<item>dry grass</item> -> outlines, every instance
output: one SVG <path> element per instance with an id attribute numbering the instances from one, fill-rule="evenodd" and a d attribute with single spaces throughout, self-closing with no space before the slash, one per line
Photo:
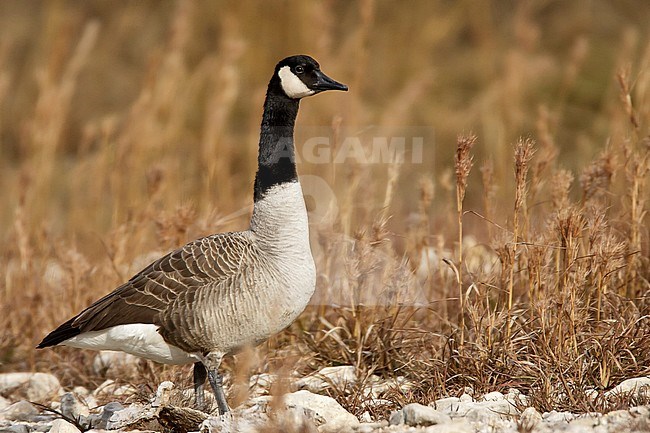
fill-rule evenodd
<path id="1" fill-rule="evenodd" d="M 469 385 L 477 393 L 514 387 L 529 395 L 538 409 L 609 410 L 635 403 L 629 399 L 606 401 L 602 393 L 625 378 L 650 374 L 650 263 L 648 235 L 648 171 L 650 167 L 650 41 L 646 26 L 650 18 L 644 2 L 518 2 L 410 2 L 408 9 L 394 3 L 365 0 L 357 3 L 288 1 L 260 15 L 259 4 L 247 2 L 100 2 L 0 2 L 0 237 L 1 300 L 0 370 L 53 370 L 67 386 L 102 382 L 91 370 L 92 353 L 63 349 L 36 352 L 33 347 L 48 330 L 115 286 L 160 254 L 202 234 L 247 227 L 261 103 L 269 72 L 277 59 L 295 52 L 311 52 L 332 76 L 350 85 L 350 93 L 322 96 L 303 103 L 297 136 L 328 136 L 332 154 L 345 148 L 346 138 L 355 137 L 370 153 L 373 137 L 435 135 L 424 140 L 423 162 L 398 161 L 368 165 L 348 157 L 343 164 L 302 161 L 298 169 L 312 181 L 305 190 L 312 213 L 312 244 L 319 274 L 315 302 L 289 330 L 257 349 L 257 362 L 232 369 L 239 378 L 252 371 L 279 371 L 287 361 L 302 374 L 327 365 L 356 364 L 362 375 L 403 376 L 416 385 L 409 390 L 391 390 L 386 397 L 397 404 L 459 394 Z M 166 377 L 187 385 L 190 370 L 142 363 L 138 374 L 124 379 L 149 388 Z M 357 415 L 365 410 L 361 389 L 332 392 Z M 383 416 L 390 407 L 375 407 L 372 415 Z M 455 140 L 460 131 L 476 131 L 473 136 Z M 587 398 L 587 389 L 596 389 L 598 398 Z M 472 160 L 481 162 L 481 170 L 472 170 Z"/>

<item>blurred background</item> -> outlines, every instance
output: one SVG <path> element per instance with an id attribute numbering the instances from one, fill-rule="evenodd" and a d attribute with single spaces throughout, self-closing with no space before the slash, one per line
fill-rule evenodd
<path id="1" fill-rule="evenodd" d="M 405 162 L 326 158 L 325 162 L 302 157 L 297 170 L 306 178 L 307 205 L 313 212 L 312 242 L 319 270 L 319 291 L 339 285 L 351 264 L 327 261 L 339 250 L 331 246 L 331 239 L 367 239 L 395 264 L 385 268 L 381 259 L 368 265 L 368 272 L 378 269 L 396 279 L 395 269 L 419 275 L 419 282 L 394 282 L 432 291 L 436 299 L 451 299 L 456 289 L 447 276 L 430 279 L 421 262 L 453 253 L 458 246 L 455 159 L 457 135 L 472 132 L 477 136 L 464 207 L 494 221 L 466 213 L 464 230 L 493 267 L 501 263 L 489 244 L 497 231 L 511 225 L 514 194 L 513 146 L 520 136 L 538 142 L 526 230 L 545 223 L 554 207 L 552 177 L 569 169 L 567 192 L 570 201 L 584 204 L 588 192 L 581 174 L 597 156 L 609 151 L 622 167 L 630 141 L 637 145 L 647 136 L 650 113 L 650 8 L 645 0 L 435 1 L 318 0 L 248 1 L 60 1 L 0 1 L 0 315 L 0 370 L 35 368 L 43 357 L 62 352 L 63 361 L 77 355 L 65 351 L 42 353 L 31 350 L 45 332 L 111 289 L 159 255 L 203 234 L 246 228 L 251 208 L 260 119 L 265 89 L 277 60 L 299 52 L 314 56 L 328 75 L 350 86 L 349 93 L 329 93 L 302 101 L 297 132 L 299 157 L 308 138 L 323 137 L 333 156 L 350 137 L 371 152 L 373 137 L 404 137 L 407 151 Z M 647 258 L 646 215 L 636 218 L 622 199 L 630 191 L 627 174 L 605 174 L 607 191 L 603 215 L 622 217 L 611 225 L 621 233 L 637 226 L 630 243 Z M 413 137 L 421 137 L 421 158 L 412 161 Z M 490 281 L 503 289 L 503 277 L 495 273 Z M 444 311 L 445 320 L 456 321 L 454 310 Z M 649 197 L 644 188 L 636 205 Z"/>
<path id="2" fill-rule="evenodd" d="M 650 9 L 644 1 L 472 1 L 352 2 L 331 0 L 311 2 L 146 1 L 136 2 L 11 1 L 0 4 L 0 136 L 2 196 L 0 219 L 4 240 L 11 229 L 14 212 L 26 181 L 33 185 L 26 197 L 30 218 L 65 236 L 89 236 L 90 229 L 103 231 L 125 218 L 129 209 L 147 199 L 146 181 L 157 173 L 174 185 L 158 198 L 166 210 L 188 200 L 202 212 L 215 210 L 227 214 L 248 205 L 255 167 L 256 143 L 263 96 L 272 68 L 279 59 L 295 53 L 307 53 L 319 60 L 327 73 L 352 87 L 350 93 L 329 95 L 303 103 L 298 127 L 330 127 L 339 121 L 348 134 L 379 127 L 377 135 L 408 134 L 407 127 L 426 127 L 435 134 L 426 138 L 422 164 L 412 166 L 402 178 L 398 209 L 416 198 L 418 177 L 429 173 L 444 204 L 456 135 L 470 130 L 480 136 L 475 151 L 478 163 L 492 157 L 499 180 L 511 179 L 511 144 L 521 135 L 535 136 L 540 130 L 557 145 L 562 166 L 577 170 L 608 144 L 616 147 L 626 132 L 611 128 L 613 117 L 625 116 L 615 75 L 619 67 L 647 68 Z M 332 167 L 310 166 L 308 162 L 300 167 L 301 174 L 323 174 Z M 369 173 L 381 176 L 382 167 L 370 167 Z M 468 191 L 469 202 L 480 189 Z"/>

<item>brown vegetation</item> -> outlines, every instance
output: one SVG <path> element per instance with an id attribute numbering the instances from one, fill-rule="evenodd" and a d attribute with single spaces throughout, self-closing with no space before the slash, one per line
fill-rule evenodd
<path id="1" fill-rule="evenodd" d="M 468 386 L 477 394 L 514 387 L 529 395 L 538 409 L 565 408 L 577 411 L 616 409 L 635 402 L 605 400 L 602 392 L 628 377 L 650 374 L 650 250 L 648 228 L 650 149 L 650 15 L 644 2 L 475 2 L 381 2 L 367 1 L 279 2 L 270 7 L 254 2 L 0 2 L 0 272 L 0 371 L 53 370 L 66 386 L 102 382 L 91 370 L 92 352 L 62 349 L 35 352 L 34 346 L 47 331 L 117 285 L 158 255 L 203 234 L 246 228 L 250 209 L 258 127 L 264 90 L 276 59 L 299 52 L 312 54 L 330 75 L 350 85 L 351 92 L 305 101 L 298 121 L 298 142 L 318 134 L 328 138 L 332 155 L 344 147 L 346 138 L 356 137 L 369 153 L 374 136 L 424 136 L 423 159 L 364 164 L 353 158 L 322 164 L 303 158 L 298 170 L 315 182 L 304 182 L 312 223 L 312 245 L 319 275 L 314 303 L 289 330 L 256 349 L 257 362 L 227 364 L 243 380 L 250 371 L 311 371 L 327 365 L 353 364 L 366 375 L 403 376 L 416 385 L 408 391 L 393 389 L 386 397 L 398 404 L 458 394 Z M 138 376 L 123 378 L 149 388 L 168 377 L 187 385 L 187 371 L 143 362 Z M 360 392 L 339 390 L 334 396 L 356 414 L 363 398 Z M 586 389 L 596 389 L 598 397 L 589 399 Z"/>

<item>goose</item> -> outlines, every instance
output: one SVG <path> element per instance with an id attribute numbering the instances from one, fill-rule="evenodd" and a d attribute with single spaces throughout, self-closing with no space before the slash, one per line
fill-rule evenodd
<path id="1" fill-rule="evenodd" d="M 205 403 L 204 386 L 207 377 L 221 415 L 229 410 L 222 386 L 223 379 L 219 367 L 224 356 L 235 353 L 245 347 L 258 344 L 289 326 L 306 307 L 315 289 L 316 273 L 310 247 L 307 212 L 295 165 L 293 132 L 301 98 L 332 90 L 348 91 L 348 87 L 330 78 L 322 72 L 317 61 L 305 54 L 282 59 L 276 66 L 266 92 L 259 144 L 258 167 L 254 184 L 254 204 L 249 230 L 216 234 L 195 240 L 156 260 L 113 291 L 62 324 L 46 336 L 36 348 L 60 345 L 85 349 L 121 351 L 162 363 L 175 365 L 194 363 L 193 378 L 196 405 L 202 409 Z"/>

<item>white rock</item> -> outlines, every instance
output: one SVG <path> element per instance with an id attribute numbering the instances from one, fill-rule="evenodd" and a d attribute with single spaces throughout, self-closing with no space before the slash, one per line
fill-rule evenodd
<path id="1" fill-rule="evenodd" d="M 650 419 L 650 405 L 644 405 L 646 406 L 641 406 L 630 408 L 629 413 L 633 416 L 640 416 L 645 419 L 646 418 Z"/>
<path id="2" fill-rule="evenodd" d="M 508 420 L 514 416 L 519 415 L 519 410 L 499 393 L 490 393 L 483 397 L 482 401 L 466 401 L 469 399 L 464 399 L 452 397 L 437 400 L 429 405 L 441 412 L 448 415 L 453 418 L 465 418 L 469 421 L 481 423 L 495 422 L 502 419 Z M 487 396 L 488 400 L 484 400 Z"/>
<path id="3" fill-rule="evenodd" d="M 540 413 L 533 407 L 527 407 L 521 414 L 519 421 L 519 425 L 521 425 L 523 431 L 532 431 L 534 427 L 542 421 L 542 417 Z"/>
<path id="4" fill-rule="evenodd" d="M 402 410 L 396 410 L 398 411 L 394 411 L 390 414 L 389 421 L 389 425 L 394 426 L 400 425 L 404 425 L 405 424 L 405 420 L 404 413 Z"/>
<path id="5" fill-rule="evenodd" d="M 68 392 L 61 397 L 59 411 L 66 417 L 72 419 L 78 418 L 82 415 L 87 417 L 89 414 L 89 409 L 74 393 Z"/>
<path id="6" fill-rule="evenodd" d="M 311 431 L 316 432 L 318 427 L 322 427 L 321 431 L 330 431 L 324 418 L 316 413 L 311 409 L 301 406 L 297 406 L 293 407 L 289 406 L 283 410 L 276 412 L 270 412 L 269 415 L 275 422 L 279 431 L 302 431 L 307 432 Z M 337 427 L 335 431 L 339 430 Z"/>
<path id="7" fill-rule="evenodd" d="M 14 424 L 4 427 L 0 427 L 0 432 L 5 433 L 30 433 L 30 428 L 25 424 Z"/>
<path id="8" fill-rule="evenodd" d="M 122 352 L 114 351 L 99 351 L 93 361 L 93 370 L 98 375 L 108 377 L 118 377 L 125 373 L 136 374 L 139 358 L 133 355 Z"/>
<path id="9" fill-rule="evenodd" d="M 576 415 L 570 412 L 560 412 L 553 410 L 542 414 L 542 419 L 546 422 L 553 423 L 564 422 L 568 422 L 576 418 Z"/>
<path id="10" fill-rule="evenodd" d="M 464 393 L 459 397 L 459 401 L 462 402 L 473 402 L 474 400 L 472 396 L 470 394 Z"/>
<path id="11" fill-rule="evenodd" d="M 84 398 L 90 395 L 91 394 L 90 391 L 86 388 L 82 386 L 75 386 L 72 390 L 73 393 L 83 398 Z"/>
<path id="12" fill-rule="evenodd" d="M 401 410 L 402 415 L 391 415 L 390 423 L 393 425 L 396 423 L 402 423 L 412 426 L 429 426 L 448 423 L 451 422 L 451 417 L 441 412 L 436 410 L 431 407 L 422 405 L 417 403 L 411 403 L 404 406 Z"/>
<path id="13" fill-rule="evenodd" d="M 17 391 L 23 391 L 28 400 L 33 401 L 43 401 L 50 400 L 55 396 L 62 392 L 60 384 L 57 378 L 51 374 L 38 372 L 36 373 L 10 373 L 0 374 L 0 394 L 7 395 Z"/>
<path id="14" fill-rule="evenodd" d="M 483 395 L 482 401 L 497 401 L 502 400 L 504 399 L 504 395 L 500 392 L 496 391 L 485 394 L 484 397 Z"/>
<path id="15" fill-rule="evenodd" d="M 52 426 L 48 433 L 80 433 L 80 431 L 77 427 L 70 423 L 62 419 L 57 419 L 52 422 Z"/>
<path id="16" fill-rule="evenodd" d="M 529 406 L 529 400 L 527 396 L 521 393 L 518 389 L 510 388 L 507 393 L 504 397 L 511 405 L 516 406 Z"/>
<path id="17" fill-rule="evenodd" d="M 284 430 L 297 430 L 314 428 L 325 424 L 326 420 L 314 411 L 306 407 L 278 401 L 278 397 L 268 396 L 259 396 L 249 400 L 231 412 L 230 413 L 235 417 L 234 422 L 241 418 L 248 420 L 249 423 L 263 425 L 272 419 L 275 423 L 284 427 Z"/>
<path id="18" fill-rule="evenodd" d="M 29 421 L 33 416 L 38 415 L 39 411 L 32 404 L 24 400 L 22 400 L 11 405 L 0 412 L 0 419 L 3 419 L 11 421 Z"/>
<path id="19" fill-rule="evenodd" d="M 54 375 L 46 373 L 34 373 L 30 379 L 27 390 L 27 398 L 31 401 L 43 401 L 47 400 L 50 401 L 55 396 L 61 395 L 63 391 L 59 381 Z"/>
<path id="20" fill-rule="evenodd" d="M 569 424 L 573 429 L 578 428 L 583 429 L 587 431 L 592 431 L 594 427 L 600 424 L 599 420 L 600 414 L 582 414 L 573 419 Z"/>
<path id="21" fill-rule="evenodd" d="M 645 432 L 650 431 L 650 405 L 634 407 L 627 410 L 618 410 L 609 413 L 601 417 L 601 423 L 610 426 L 610 431 L 615 432 L 624 431 Z"/>
<path id="22" fill-rule="evenodd" d="M 273 384 L 277 379 L 277 375 L 266 373 L 262 373 L 251 376 L 249 383 L 249 391 L 251 396 L 255 397 L 263 395 L 268 395 Z"/>
<path id="23" fill-rule="evenodd" d="M 429 404 L 429 406 L 434 407 L 435 409 L 449 414 L 450 413 L 455 411 L 459 406 L 461 402 L 458 397 L 449 397 L 445 398 L 439 399 Z"/>
<path id="24" fill-rule="evenodd" d="M 121 403 L 117 402 L 111 402 L 100 408 L 100 413 L 91 414 L 88 418 L 88 422 L 95 428 L 105 429 L 109 423 L 112 416 L 117 412 L 121 411 L 125 409 Z"/>
<path id="25" fill-rule="evenodd" d="M 273 431 L 298 431 L 307 433 L 312 432 L 316 433 L 316 424 L 325 424 L 324 419 L 320 418 L 311 410 L 301 406 L 283 407 L 279 408 L 273 404 L 275 400 L 269 396 L 261 396 L 249 400 L 225 415 L 208 417 L 200 426 L 200 433 L 256 433 L 269 430 L 271 425 Z"/>
<path id="26" fill-rule="evenodd" d="M 171 381 L 163 381 L 157 388 L 156 394 L 151 403 L 152 407 L 159 407 L 168 404 L 171 394 L 175 386 Z"/>
<path id="27" fill-rule="evenodd" d="M 372 433 L 379 429 L 383 428 L 388 426 L 388 422 L 384 421 L 377 422 L 363 422 L 354 428 L 354 433 Z"/>
<path id="28" fill-rule="evenodd" d="M 620 425 L 618 426 L 629 424 L 631 420 L 635 418 L 639 418 L 638 414 L 633 414 L 631 410 L 617 410 L 608 413 L 601 418 L 601 423 L 611 425 Z M 648 408 L 646 408 L 646 419 L 650 421 L 650 416 L 647 415 Z"/>
<path id="29" fill-rule="evenodd" d="M 464 416 L 470 421 L 481 423 L 487 423 L 502 419 L 510 419 L 511 417 L 519 415 L 519 411 L 506 400 L 502 400 L 498 401 L 477 402 L 465 404 L 467 411 Z"/>
<path id="30" fill-rule="evenodd" d="M 313 393 L 317 393 L 331 387 L 342 390 L 358 381 L 355 366 L 336 366 L 334 367 L 326 367 L 313 374 L 300 379 L 294 382 L 298 389 L 306 389 Z"/>
<path id="31" fill-rule="evenodd" d="M 257 413 L 257 416 L 252 416 L 254 413 L 245 413 L 233 411 L 219 416 L 211 416 L 202 422 L 199 428 L 200 433 L 258 433 L 268 427 L 269 418 L 264 414 Z"/>
<path id="32" fill-rule="evenodd" d="M 614 397 L 618 395 L 630 395 L 639 398 L 650 398 L 650 376 L 634 378 L 625 380 L 611 390 L 605 393 L 606 398 Z"/>
<path id="33" fill-rule="evenodd" d="M 112 411 L 112 408 L 109 408 L 110 403 L 105 406 L 102 416 L 103 421 L 107 418 L 106 429 L 110 430 L 119 429 L 132 425 L 141 420 L 147 420 L 153 418 L 156 412 L 149 406 L 145 406 L 138 404 L 132 404 L 128 407 L 121 410 L 116 410 Z"/>
<path id="34" fill-rule="evenodd" d="M 348 428 L 356 426 L 360 423 L 357 418 L 345 410 L 337 401 L 330 397 L 314 394 L 306 390 L 303 390 L 284 395 L 283 397 L 285 405 L 289 407 L 294 406 L 301 406 L 311 410 L 326 421 L 319 429 L 320 431 L 333 432 L 343 428 Z"/>

